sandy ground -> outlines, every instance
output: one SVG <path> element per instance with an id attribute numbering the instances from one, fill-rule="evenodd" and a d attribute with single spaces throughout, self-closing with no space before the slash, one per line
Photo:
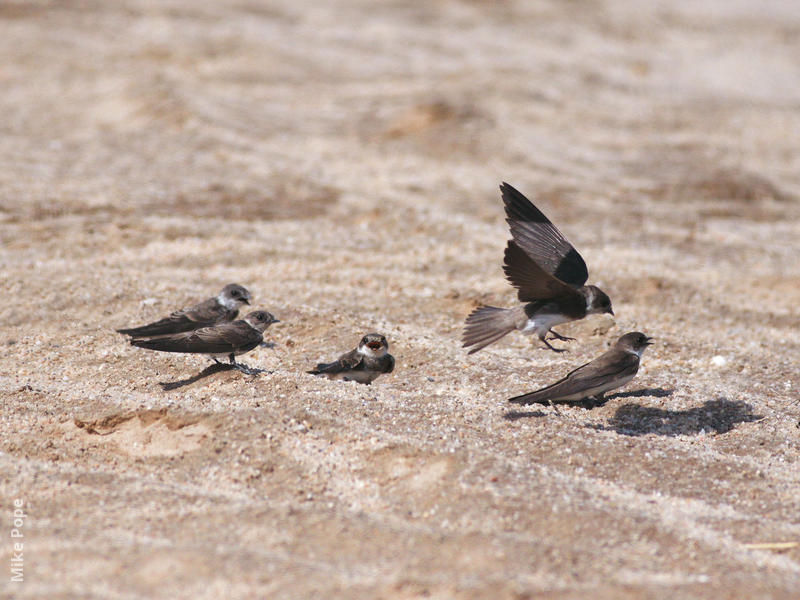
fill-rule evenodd
<path id="1" fill-rule="evenodd" d="M 0 3 L 0 230 L 2 253 L 0 474 L 2 597 L 51 598 L 797 598 L 800 588 L 800 548 L 749 548 L 754 543 L 800 542 L 800 314 L 800 153 L 800 15 L 794 2 L 597 2 L 361 1 L 290 2 L 13 1 Z M 499 269 L 507 233 L 497 186 L 506 179 L 535 200 L 585 256 L 593 280 L 612 295 L 617 319 L 594 317 L 561 329 L 578 338 L 563 355 L 550 354 L 516 333 L 473 357 L 459 349 L 463 317 L 479 303 L 510 304 L 515 297 Z M 130 347 L 113 328 L 140 324 L 210 295 L 231 280 L 243 284 L 282 321 L 245 361 L 273 372 L 253 378 L 231 371 L 208 371 L 203 357 L 158 354 Z M 637 378 L 603 408 L 512 411 L 505 398 L 542 386 L 602 352 L 618 335 L 637 328 L 657 338 Z M 386 333 L 399 366 L 370 387 L 313 378 L 302 371 L 353 347 L 363 332 Z M 24 543 L 24 583 L 12 582 L 13 541 Z M 11 538 L 14 499 L 24 503 L 23 538 Z"/>

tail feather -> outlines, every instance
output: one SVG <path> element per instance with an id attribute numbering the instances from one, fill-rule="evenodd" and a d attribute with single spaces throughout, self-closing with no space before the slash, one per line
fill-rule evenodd
<path id="1" fill-rule="evenodd" d="M 539 391 L 532 392 L 518 396 L 509 399 L 508 402 L 524 405 L 537 404 L 543 404 L 545 405 L 552 404 L 548 393 L 542 393 L 547 391 L 545 390 L 537 390 Z"/>
<path id="2" fill-rule="evenodd" d="M 151 338 L 134 338 L 129 341 L 132 346 L 149 349 L 160 349 L 165 344 L 161 338 Z"/>
<path id="3" fill-rule="evenodd" d="M 135 338 L 152 337 L 163 335 L 167 335 L 184 331 L 188 331 L 199 327 L 201 324 L 191 322 L 181 323 L 166 318 L 156 322 L 138 327 L 125 329 L 116 329 L 118 333 Z"/>
<path id="4" fill-rule="evenodd" d="M 306 371 L 308 374 L 319 375 L 325 374 L 327 370 L 336 364 L 335 362 L 333 363 L 318 363 L 313 370 Z"/>
<path id="5" fill-rule="evenodd" d="M 489 306 L 476 308 L 467 318 L 463 337 L 463 347 L 471 347 L 469 354 L 474 353 L 497 341 L 516 328 L 516 323 L 512 309 L 506 309 Z"/>

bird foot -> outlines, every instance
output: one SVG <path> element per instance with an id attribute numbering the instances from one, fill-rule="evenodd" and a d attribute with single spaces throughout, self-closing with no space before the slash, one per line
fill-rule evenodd
<path id="1" fill-rule="evenodd" d="M 549 332 L 553 337 L 549 339 L 557 339 L 557 340 L 569 342 L 570 341 L 575 341 L 575 338 L 565 336 L 551 329 Z"/>
<path id="2" fill-rule="evenodd" d="M 266 370 L 247 366 L 241 363 L 231 363 L 232 367 L 247 375 L 255 376 L 267 372 Z"/>
<path id="3" fill-rule="evenodd" d="M 559 353 L 565 352 L 568 350 L 565 348 L 557 348 L 551 345 L 547 340 L 543 339 L 541 341 L 545 344 L 546 348 L 554 352 Z"/>
<path id="4" fill-rule="evenodd" d="M 579 401 L 582 407 L 588 410 L 595 408 L 601 407 L 607 403 L 608 399 L 601 396 L 591 396 Z"/>

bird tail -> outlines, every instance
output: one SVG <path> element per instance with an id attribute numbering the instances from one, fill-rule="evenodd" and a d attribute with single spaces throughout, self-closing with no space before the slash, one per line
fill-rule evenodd
<path id="1" fill-rule="evenodd" d="M 157 336 L 141 338 L 131 338 L 129 341 L 132 346 L 154 350 L 170 352 L 184 352 L 187 350 L 177 342 L 174 336 L 168 335 L 163 336 Z"/>
<path id="2" fill-rule="evenodd" d="M 469 354 L 474 353 L 500 339 L 516 328 L 517 318 L 515 309 L 506 309 L 489 306 L 484 306 L 476 309 L 468 316 L 462 338 L 464 347 L 471 347 Z"/>
<path id="3" fill-rule="evenodd" d="M 312 370 L 306 371 L 306 373 L 314 375 L 320 375 L 325 374 L 326 370 L 330 368 L 334 363 L 320 363 Z"/>
<path id="4" fill-rule="evenodd" d="M 508 402 L 522 405 L 539 404 L 543 404 L 545 405 L 552 404 L 548 393 L 548 388 L 543 389 L 518 396 L 509 399 Z"/>
<path id="5" fill-rule="evenodd" d="M 129 340 L 129 341 L 132 346 L 140 347 L 142 348 L 153 349 L 154 344 L 152 339 L 148 338 L 133 338 Z"/>
<path id="6" fill-rule="evenodd" d="M 134 328 L 122 329 L 115 330 L 121 334 L 136 338 L 150 337 L 180 332 L 183 328 L 170 321 L 169 319 L 163 319 L 154 323 Z M 187 329 L 191 329 L 190 325 Z"/>

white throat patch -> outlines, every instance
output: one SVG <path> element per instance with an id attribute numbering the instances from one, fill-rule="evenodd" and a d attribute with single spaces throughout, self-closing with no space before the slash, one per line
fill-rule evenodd
<path id="1" fill-rule="evenodd" d="M 590 289 L 589 287 L 586 291 L 586 308 L 587 312 L 589 312 L 595 299 L 595 295 L 594 290 Z"/>
<path id="2" fill-rule="evenodd" d="M 380 349 L 376 350 L 371 349 L 367 344 L 358 347 L 358 352 L 364 355 L 376 358 L 379 358 L 383 356 L 387 353 L 387 350 L 383 345 Z"/>
<path id="3" fill-rule="evenodd" d="M 241 301 L 232 297 L 229 297 L 223 294 L 219 294 L 217 298 L 218 303 L 230 310 L 236 309 L 241 305 Z"/>
<path id="4" fill-rule="evenodd" d="M 635 355 L 640 358 L 641 358 L 644 351 L 647 347 L 648 346 L 643 346 L 637 350 L 631 349 L 626 350 L 627 352 Z"/>

